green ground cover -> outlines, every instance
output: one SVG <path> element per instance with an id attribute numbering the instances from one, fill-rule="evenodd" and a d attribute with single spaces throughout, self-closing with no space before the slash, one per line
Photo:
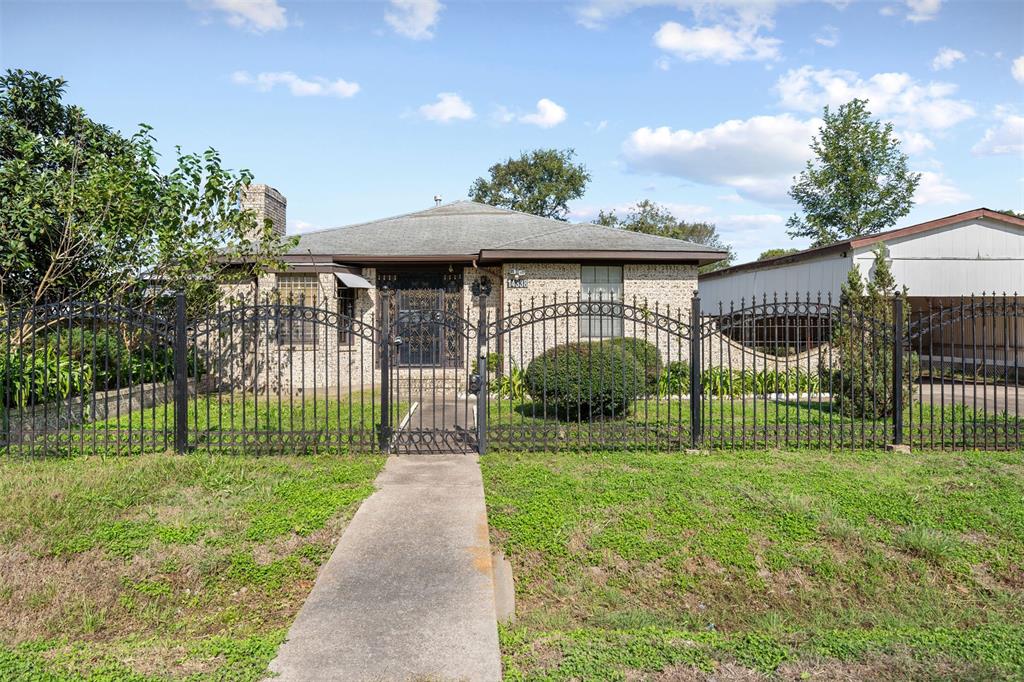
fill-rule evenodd
<path id="1" fill-rule="evenodd" d="M 741 398 L 705 398 L 701 405 L 705 448 L 798 445 L 813 447 L 879 445 L 891 442 L 892 417 L 862 419 L 845 416 L 829 402 Z M 625 415 L 591 420 L 587 413 L 560 416 L 531 399 L 491 399 L 489 406 L 489 425 L 499 429 L 492 437 L 501 442 L 501 429 L 528 429 L 557 433 L 557 438 L 567 442 L 580 441 L 590 443 L 601 434 L 623 431 L 634 433 L 636 442 L 668 443 L 681 433 L 688 434 L 691 424 L 690 401 L 673 397 L 636 401 Z M 915 404 L 912 409 L 904 410 L 904 442 L 947 448 L 980 446 L 1017 447 L 1024 443 L 1024 419 L 1003 413 L 988 413 L 959 405 L 935 406 Z"/>
<path id="2" fill-rule="evenodd" d="M 380 394 L 368 391 L 340 397 L 270 398 L 266 396 L 215 394 L 190 397 L 188 404 L 189 443 L 191 447 L 243 453 L 256 450 L 281 451 L 291 454 L 321 451 L 338 452 L 365 451 L 375 444 L 381 419 Z M 157 406 L 128 412 L 103 420 L 83 424 L 12 448 L 26 454 L 127 454 L 163 451 L 173 446 L 174 404 L 166 403 Z M 406 408 L 406 404 L 392 405 L 392 420 L 398 420 Z"/>
<path id="3" fill-rule="evenodd" d="M 319 565 L 326 560 L 350 516 L 373 488 L 372 482 L 384 461 L 381 457 L 311 456 L 296 457 L 142 455 L 130 458 L 76 458 L 0 461 L 0 498 L 5 506 L 0 524 L 0 680 L 260 680 L 311 586 Z"/>
<path id="4" fill-rule="evenodd" d="M 729 680 L 776 676 L 791 679 L 1008 679 L 1024 677 L 1024 456 L 1021 452 L 917 453 L 906 455 L 876 452 L 773 451 L 690 454 L 633 453 L 489 454 L 482 460 L 492 540 L 514 563 L 519 622 L 500 631 L 507 680 L 642 679 L 689 680 L 715 673 Z"/>

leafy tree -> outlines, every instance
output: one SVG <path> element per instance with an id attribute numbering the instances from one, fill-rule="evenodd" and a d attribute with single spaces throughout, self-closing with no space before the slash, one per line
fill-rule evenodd
<path id="1" fill-rule="evenodd" d="M 759 261 L 782 256 L 788 255 L 799 252 L 799 249 L 795 248 L 773 248 L 762 251 L 757 260 Z"/>
<path id="2" fill-rule="evenodd" d="M 649 200 L 645 199 L 631 207 L 625 217 L 621 218 L 613 210 L 606 212 L 602 210 L 594 222 L 601 225 L 687 241 L 727 252 L 729 256 L 721 261 L 703 266 L 699 271 L 708 272 L 728 267 L 735 261 L 735 253 L 731 246 L 723 242 L 714 224 L 707 222 L 690 222 L 677 218 L 668 208 Z"/>
<path id="3" fill-rule="evenodd" d="M 904 299 L 904 334 L 909 324 L 906 288 L 898 287 L 887 260 L 888 251 L 883 243 L 877 248 L 870 278 L 865 282 L 856 263 L 849 272 L 847 280 L 841 287 L 841 320 L 832 334 L 834 357 L 838 362 L 838 370 L 833 369 L 830 388 L 837 406 L 842 414 L 853 417 L 879 419 L 891 416 L 895 408 L 895 394 L 893 384 L 893 329 L 894 325 L 893 300 L 898 297 Z M 904 374 L 902 379 L 904 407 L 909 406 L 912 392 L 906 388 L 916 373 L 916 356 L 911 356 L 904 363 Z"/>
<path id="4" fill-rule="evenodd" d="M 1007 209 L 1009 210 L 1003 210 L 999 212 L 1010 216 L 1020 218 L 1024 218 L 1024 211 L 1016 211 Z"/>
<path id="5" fill-rule="evenodd" d="M 281 243 L 269 222 L 260 226 L 253 212 L 240 209 L 238 198 L 253 176 L 248 171 L 234 172 L 224 168 L 217 153 L 212 148 L 201 154 L 184 154 L 178 148 L 170 171 L 162 173 L 150 128 L 143 124 L 130 138 L 88 118 L 82 108 L 64 103 L 65 80 L 30 71 L 9 70 L 0 77 L 0 309 L 74 299 L 109 300 L 120 297 L 148 303 L 157 289 L 185 291 L 191 310 L 208 306 L 220 296 L 217 282 L 228 276 L 222 264 L 242 259 L 258 270 L 277 263 L 286 243 Z"/>
<path id="6" fill-rule="evenodd" d="M 872 119 L 865 100 L 855 99 L 832 112 L 827 105 L 824 110 L 824 123 L 811 143 L 812 156 L 788 193 L 803 209 L 803 216 L 793 215 L 786 224 L 792 237 L 810 237 L 814 246 L 826 245 L 854 236 L 877 233 L 894 225 L 897 220 L 908 214 L 913 205 L 913 196 L 921 176 L 908 170 L 908 161 L 892 131 L 892 125 Z"/>
<path id="7" fill-rule="evenodd" d="M 490 178 L 478 177 L 469 188 L 469 197 L 475 201 L 565 221 L 568 211 L 568 202 L 582 197 L 591 177 L 583 164 L 574 163 L 575 150 L 538 149 L 493 165 L 488 170 Z"/>

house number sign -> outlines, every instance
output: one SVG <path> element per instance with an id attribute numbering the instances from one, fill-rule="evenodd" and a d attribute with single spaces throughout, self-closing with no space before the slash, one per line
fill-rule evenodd
<path id="1" fill-rule="evenodd" d="M 521 269 L 516 269 L 514 268 L 509 270 L 509 273 L 507 279 L 507 288 L 512 289 L 523 289 L 528 288 L 528 281 L 525 276 L 525 271 Z"/>

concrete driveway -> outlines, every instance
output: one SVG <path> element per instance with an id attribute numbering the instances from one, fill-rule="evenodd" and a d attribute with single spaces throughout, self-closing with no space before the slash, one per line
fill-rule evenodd
<path id="1" fill-rule="evenodd" d="M 285 682 L 417 680 L 493 681 L 501 678 L 490 548 L 482 482 L 476 454 L 422 456 L 391 457 L 376 482 L 378 490 L 361 505 L 321 573 L 270 668 Z"/>

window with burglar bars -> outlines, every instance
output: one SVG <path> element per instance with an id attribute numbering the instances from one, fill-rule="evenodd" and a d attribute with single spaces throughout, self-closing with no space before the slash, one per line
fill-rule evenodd
<path id="1" fill-rule="evenodd" d="M 355 312 L 356 290 L 343 286 L 339 284 L 337 291 L 337 301 L 339 318 L 338 335 L 338 342 L 339 346 L 351 346 L 353 342 L 352 321 L 355 316 Z"/>
<path id="2" fill-rule="evenodd" d="M 294 306 L 317 307 L 319 302 L 319 281 L 317 274 L 290 274 L 277 276 L 277 292 L 280 302 L 286 306 Z M 278 342 L 282 344 L 301 345 L 313 345 L 317 340 L 317 323 L 312 319 L 307 319 L 298 308 L 287 307 L 282 310 L 282 317 L 277 328 Z"/>
<path id="3" fill-rule="evenodd" d="M 580 338 L 609 338 L 623 336 L 621 307 L 617 305 L 599 305 L 603 304 L 620 304 L 623 300 L 623 270 L 621 266 L 594 266 L 584 265 L 581 269 L 581 297 L 584 302 L 593 302 L 590 306 L 585 303 L 581 306 L 580 325 Z"/>

